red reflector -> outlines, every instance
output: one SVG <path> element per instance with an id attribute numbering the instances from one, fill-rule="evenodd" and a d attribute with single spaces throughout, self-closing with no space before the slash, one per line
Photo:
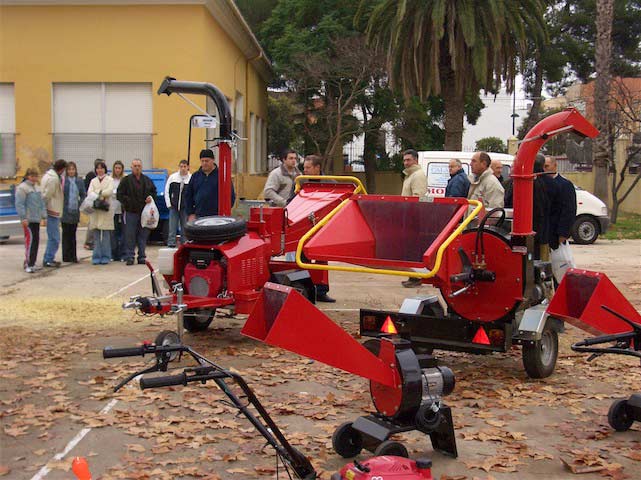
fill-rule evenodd
<path id="1" fill-rule="evenodd" d="M 398 332 L 395 326 L 390 317 L 389 315 L 381 328 L 381 332 L 383 333 L 392 334 L 397 334 Z"/>
<path id="2" fill-rule="evenodd" d="M 482 327 L 479 327 L 472 341 L 474 343 L 481 344 L 490 345 L 490 342 L 488 337 L 485 331 Z"/>

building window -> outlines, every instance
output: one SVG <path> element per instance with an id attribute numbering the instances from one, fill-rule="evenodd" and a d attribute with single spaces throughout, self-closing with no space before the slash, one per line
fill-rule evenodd
<path id="1" fill-rule="evenodd" d="M 250 156 L 249 154 L 250 162 L 250 173 L 254 174 L 260 172 L 260 166 L 258 162 L 259 154 L 259 134 L 257 128 L 257 119 L 256 115 L 252 112 L 250 112 L 250 130 L 249 134 L 250 150 Z"/>
<path id="2" fill-rule="evenodd" d="M 266 121 L 260 117 L 258 120 L 258 130 L 260 137 L 259 148 L 259 163 L 261 172 L 267 172 L 268 170 L 267 140 L 267 132 Z"/>
<path id="3" fill-rule="evenodd" d="M 14 85 L 11 83 L 2 83 L 0 86 L 0 177 L 14 177 L 17 171 L 16 147 L 15 136 L 16 138 L 15 119 L 15 102 Z"/>
<path id="4" fill-rule="evenodd" d="M 53 88 L 53 145 L 54 159 L 63 159 L 76 162 L 80 175 L 93 170 L 93 163 L 96 158 L 103 158 L 109 166 L 118 159 L 128 166 L 133 158 L 141 159 L 145 168 L 152 168 L 152 92 L 151 83 L 54 83 Z"/>
<path id="5" fill-rule="evenodd" d="M 268 168 L 267 149 L 266 125 L 264 120 L 256 115 L 252 112 L 250 112 L 250 136 L 249 140 L 250 154 L 250 173 L 255 174 L 259 174 L 267 172 Z"/>
<path id="6" fill-rule="evenodd" d="M 245 138 L 245 128 L 244 105 L 244 99 L 243 95 L 236 91 L 236 96 L 234 104 L 234 128 L 240 138 L 237 143 L 235 155 L 236 173 L 241 173 L 245 171 L 244 166 L 244 162 L 246 157 L 247 147 L 247 141 L 241 139 Z"/>

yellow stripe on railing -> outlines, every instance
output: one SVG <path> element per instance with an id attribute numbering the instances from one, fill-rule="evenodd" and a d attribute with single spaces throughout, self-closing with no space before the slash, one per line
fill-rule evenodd
<path id="1" fill-rule="evenodd" d="M 295 193 L 298 193 L 301 187 L 300 183 L 304 180 L 332 180 L 337 182 L 346 183 L 352 183 L 357 186 L 353 193 L 354 194 L 368 194 L 360 179 L 356 177 L 352 176 L 342 176 L 320 175 L 299 175 L 295 180 Z"/>
<path id="2" fill-rule="evenodd" d="M 444 251 L 452 242 L 478 214 L 483 207 L 481 202 L 474 200 L 468 200 L 469 205 L 476 206 L 473 210 L 442 244 L 437 251 L 434 269 L 426 273 L 422 273 L 411 271 L 382 269 L 367 267 L 357 267 L 335 266 L 320 264 L 304 263 L 301 258 L 303 246 L 307 240 L 331 219 L 351 198 L 347 198 L 341 203 L 302 237 L 299 241 L 296 252 L 296 262 L 299 267 L 310 270 L 340 271 L 391 275 L 423 279 L 428 279 L 434 277 L 438 272 L 440 268 Z"/>

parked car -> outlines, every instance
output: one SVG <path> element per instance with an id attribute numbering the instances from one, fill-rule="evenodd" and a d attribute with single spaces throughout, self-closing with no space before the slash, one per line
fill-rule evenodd
<path id="1" fill-rule="evenodd" d="M 574 242 L 580 244 L 593 244 L 599 236 L 607 231 L 610 221 L 607 206 L 598 198 L 582 188 L 575 186 L 577 199 L 577 216 L 571 232 Z M 474 152 L 440 151 L 420 151 L 419 156 L 419 163 L 425 170 L 428 181 L 428 195 L 439 197 L 444 196 L 447 183 L 450 177 L 448 167 L 450 159 L 455 158 L 460 160 L 466 173 L 470 174 L 470 161 Z M 488 152 L 492 159 L 500 160 L 503 164 L 502 176 L 508 179 L 514 158 L 512 155 Z"/>
<path id="2" fill-rule="evenodd" d="M 23 229 L 15 208 L 15 186 L 12 185 L 8 188 L 3 188 L 0 192 L 0 243 L 4 243 L 11 237 L 22 237 L 24 234 Z"/>

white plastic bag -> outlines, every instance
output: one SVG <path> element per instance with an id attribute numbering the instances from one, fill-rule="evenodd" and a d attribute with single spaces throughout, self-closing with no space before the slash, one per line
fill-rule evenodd
<path id="1" fill-rule="evenodd" d="M 576 266 L 569 243 L 567 241 L 559 245 L 559 248 L 555 250 L 553 249 L 550 250 L 550 258 L 553 274 L 556 280 L 560 283 L 567 270 Z"/>
<path id="2" fill-rule="evenodd" d="M 98 194 L 94 192 L 89 192 L 83 201 L 80 206 L 80 212 L 85 214 L 90 215 L 95 212 L 93 206 L 95 200 L 98 198 Z"/>
<path id="3" fill-rule="evenodd" d="M 159 222 L 159 212 L 157 206 L 152 198 L 151 202 L 147 203 L 144 208 L 141 214 L 141 224 L 143 228 L 155 229 Z"/>

